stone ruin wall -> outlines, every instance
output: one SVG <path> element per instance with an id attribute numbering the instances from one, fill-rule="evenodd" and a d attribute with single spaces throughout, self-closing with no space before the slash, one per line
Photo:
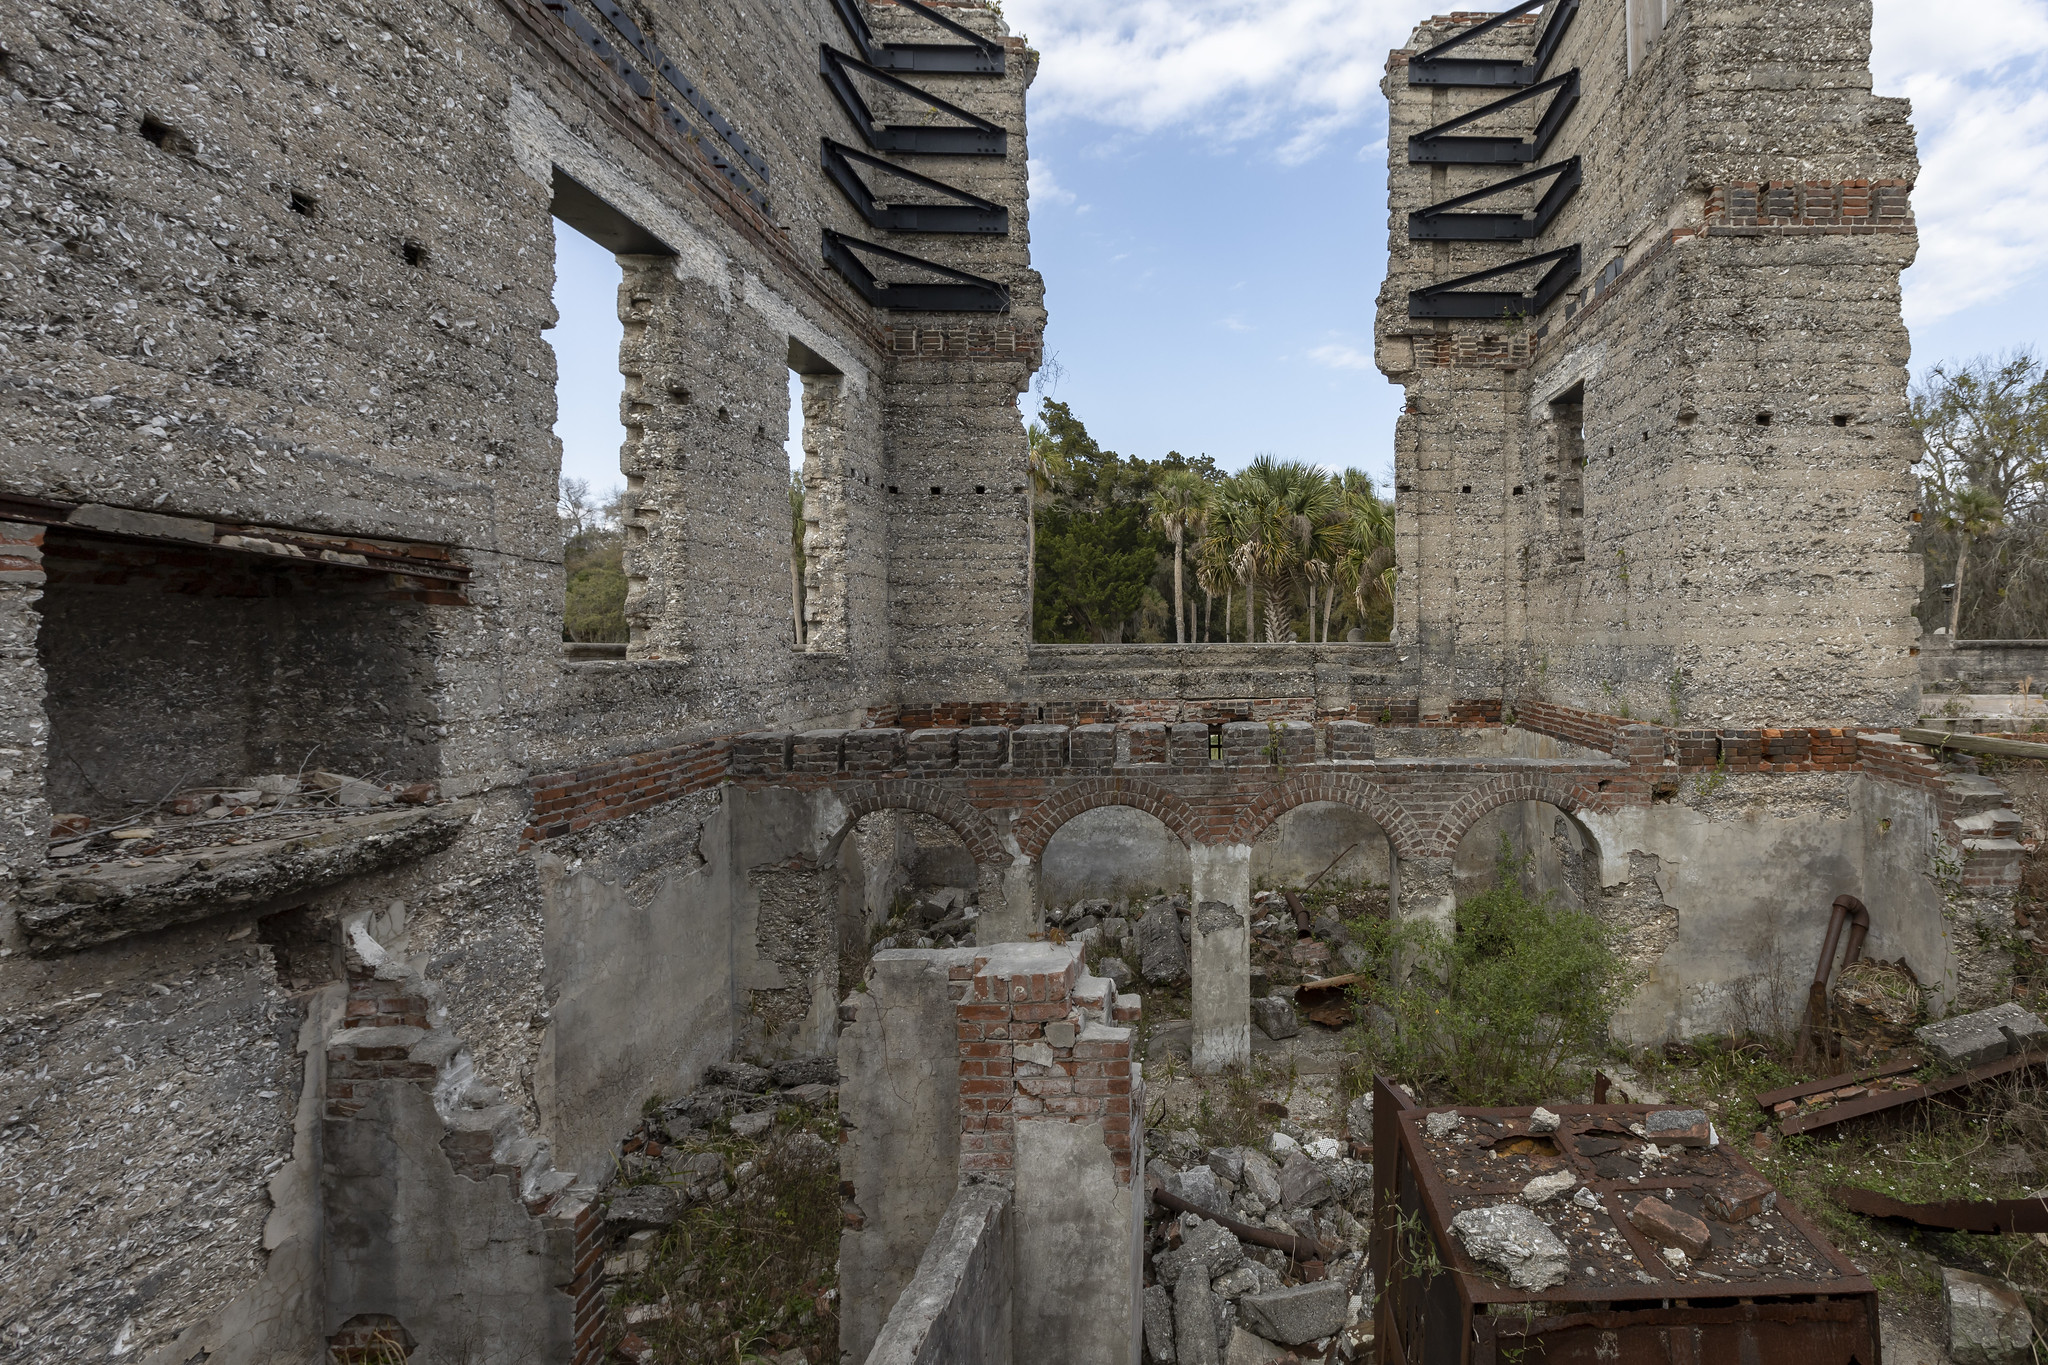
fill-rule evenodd
<path id="1" fill-rule="evenodd" d="M 470 815 L 451 848 L 320 892 L 53 956 L 30 953 L 9 902 L 0 963 L 0 1169 L 17 1192 L 1 1215 L 0 1360 L 121 1351 L 143 1361 L 263 1360 L 393 1307 L 415 1338 L 529 1360 L 574 1354 L 578 1215 L 558 1190 L 599 1178 L 650 1089 L 677 1092 L 746 1030 L 755 994 L 787 991 L 775 945 L 720 951 L 794 842 L 784 828 L 733 831 L 715 794 L 672 801 L 525 859 L 533 774 L 769 724 L 856 717 L 903 686 L 984 692 L 1023 658 L 1023 429 L 1014 404 L 1038 359 L 1043 290 L 1029 266 L 1023 99 L 1036 60 L 986 7 L 944 10 L 1006 48 L 1007 76 L 919 78 L 1009 131 L 1006 156 L 915 163 L 1010 209 L 1008 236 L 918 239 L 912 249 L 1007 287 L 1001 314 L 876 310 L 821 261 L 820 225 L 875 239 L 819 166 L 819 137 L 855 138 L 818 72 L 818 43 L 850 41 L 830 1 L 632 0 L 624 7 L 769 167 L 764 214 L 545 4 L 511 0 L 53 6 L 17 0 L 0 57 L 5 414 L 0 420 L 0 863 L 17 885 L 37 879 L 54 811 L 121 816 L 135 794 L 311 765 L 433 780 Z M 632 645 L 625 663 L 563 663 L 550 265 L 564 174 L 674 253 L 621 257 Z M 271 531 L 433 548 L 467 569 L 464 583 L 412 581 L 233 552 L 228 533 Z M 790 644 L 785 432 L 789 367 L 805 371 L 811 566 L 807 648 Z M 866 11 L 880 41 L 952 40 L 888 5 Z M 916 123 L 905 96 L 869 92 L 882 119 Z M 625 53 L 600 6 L 572 7 Z M 485 1123 L 483 1151 L 443 1141 Z M 830 1045 L 830 1014 L 801 1042 Z"/>
<path id="2" fill-rule="evenodd" d="M 1815 2 L 1737 25 L 1727 7 L 1687 0 L 1630 75 L 1619 0 L 1587 0 L 1560 54 L 1586 81 L 1560 145 L 1586 158 L 1587 183 L 1552 231 L 1586 243 L 1585 296 L 1523 328 L 1409 323 L 1406 290 L 1500 259 L 1499 247 L 1408 248 L 1404 212 L 1487 179 L 1393 167 L 1395 250 L 1379 321 L 1381 365 L 1410 392 L 1397 437 L 1402 587 L 1392 645 L 1027 650 L 1024 440 L 1014 401 L 1039 359 L 1043 291 L 1028 262 L 1023 98 L 1037 59 L 985 8 L 948 3 L 947 15 L 1005 44 L 1004 78 L 918 77 L 1009 131 L 1008 155 L 928 168 L 1011 211 L 1008 236 L 917 240 L 914 249 L 1010 288 L 1003 315 L 874 310 L 818 260 L 819 224 L 873 238 L 818 167 L 818 135 L 851 136 L 817 73 L 817 43 L 848 43 L 831 0 L 634 0 L 625 6 L 770 166 L 765 215 L 542 3 L 154 0 L 97 8 L 8 0 L 1 186 L 0 818 L 0 1191 L 0 1361 L 119 1351 L 153 1365 L 262 1360 L 393 1318 L 435 1350 L 579 1361 L 591 1348 L 596 1185 L 651 1091 L 674 1094 L 727 1054 L 831 1051 L 843 986 L 820 947 L 869 871 L 850 828 L 867 809 L 935 811 L 941 787 L 867 806 L 845 784 L 920 777 L 850 757 L 941 726 L 955 767 L 974 727 L 1054 727 L 1059 758 L 986 774 L 974 852 L 982 902 L 1034 927 L 1036 858 L 1060 823 L 1156 756 L 1148 727 L 1376 726 L 1384 758 L 1436 762 L 1451 788 L 1498 763 L 1625 762 L 1625 799 L 1580 814 L 1602 886 L 1663 976 L 1621 1025 L 1650 1038 L 1726 1025 L 1715 982 L 1811 963 L 1819 926 L 1765 921 L 1859 874 L 1898 888 L 1871 940 L 1985 993 L 1999 982 L 1942 931 L 1971 916 L 1995 933 L 2014 858 L 1958 824 L 1983 806 L 1907 748 L 1855 730 L 1910 718 L 1916 700 L 1898 272 L 1912 257 L 1904 107 L 1868 94 L 1868 5 Z M 317 761 L 438 783 L 452 843 L 325 887 L 59 952 L 27 937 L 18 890 L 38 883 L 57 806 L 120 815 L 135 793 L 295 767 Z M 550 215 L 588 215 L 562 176 L 614 209 L 622 245 L 630 647 L 621 662 L 561 659 Z M 790 642 L 783 426 L 787 367 L 806 373 L 807 644 Z M 1243 952 L 1226 928 L 1195 956 L 1213 1062 L 1245 1034 Z M 1128 1212 L 1130 1161 L 1084 1201 L 1049 1178 L 1019 1192 L 1019 1238 Z M 1556 395 L 1585 383 L 1584 558 L 1564 556 Z M 1185 849 L 1192 890 L 1236 905 L 1254 856 L 1227 811 Z M 1390 146 L 1469 98 L 1408 88 L 1395 54 Z M 1417 913 L 1441 913 L 1454 881 L 1447 847 L 1403 883 Z M 1193 785 L 1253 806 L 1286 776 L 1203 769 Z M 1089 795 L 1026 827 L 1080 743 Z M 882 40 L 931 41 L 923 20 L 887 3 L 862 10 Z M 411 573 L 323 559 L 327 543 L 408 553 Z M 739 741 L 797 733 L 774 773 Z M 1222 768 L 1251 768 L 1259 736 L 1238 730 Z M 1965 846 L 1951 886 L 1928 865 L 1935 847 Z M 870 92 L 883 119 L 918 122 L 902 97 Z M 1519 55 L 1534 26 L 1506 26 L 1497 44 Z M 1767 870 L 1730 895 L 1728 864 Z"/>
<path id="3" fill-rule="evenodd" d="M 1676 724 L 1902 724 L 1914 712 L 1919 565 L 1909 542 L 1916 446 L 1905 419 L 1907 341 L 1897 278 L 1917 249 L 1907 197 L 1918 170 L 1905 101 L 1872 96 L 1866 0 L 1832 0 L 1757 9 L 1686 0 L 1633 57 L 1624 0 L 1579 4 L 1548 71 L 1578 71 L 1582 98 L 1538 163 L 1579 157 L 1584 184 L 1535 242 L 1410 242 L 1409 212 L 1498 182 L 1524 166 L 1410 165 L 1408 137 L 1510 92 L 1408 83 L 1412 55 L 1469 29 L 1482 15 L 1432 19 L 1388 63 L 1391 266 L 1377 315 L 1380 368 L 1408 393 L 1395 444 L 1403 589 L 1396 637 L 1413 644 L 1448 695 L 1538 699 Z M 1517 321 L 1410 319 L 1409 291 L 1576 242 L 1582 271 L 1550 309 Z M 1451 51 L 1524 59 L 1552 5 Z M 1540 97 L 1458 131 L 1528 136 L 1544 103 Z M 1536 203 L 1541 183 L 1473 207 L 1506 211 Z M 1575 451 L 1575 411 L 1556 401 L 1583 386 L 1583 441 Z M 1528 289 L 1534 270 L 1505 287 Z"/>

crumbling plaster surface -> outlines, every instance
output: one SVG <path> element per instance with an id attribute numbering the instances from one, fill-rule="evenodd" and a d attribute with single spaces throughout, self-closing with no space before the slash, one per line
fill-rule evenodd
<path id="1" fill-rule="evenodd" d="M 1063 824 L 1048 841 L 1040 857 L 1040 894 L 1045 905 L 1064 905 L 1080 899 L 1102 897 L 1120 899 L 1154 891 L 1186 891 L 1189 880 L 1189 850 L 1157 817 L 1134 807 L 1107 804 L 1083 812 Z"/>
<path id="2" fill-rule="evenodd" d="M 630 1129 L 651 1097 L 675 1097 L 696 1086 L 704 1066 L 727 1057 L 734 1023 L 731 901 L 734 881 L 726 855 L 729 820 L 717 797 L 707 795 L 662 812 L 630 845 L 565 861 L 554 852 L 537 854 L 544 928 L 541 960 L 546 1019 L 534 1071 L 534 1091 L 543 1129 L 554 1145 L 554 1164 L 596 1186 L 613 1175 L 619 1134 Z"/>
<path id="3" fill-rule="evenodd" d="M 329 1258 L 328 1332 L 359 1312 L 391 1313 L 438 1353 L 456 1360 L 567 1361 L 571 1342 L 571 1299 L 562 1289 L 572 1257 L 568 1248 L 525 1211 L 512 1177 L 498 1174 L 479 1181 L 458 1173 L 440 1145 L 446 1128 L 430 1094 L 412 1084 L 365 1087 L 369 1108 L 351 1121 L 326 1125 L 328 1239 L 342 1252 Z"/>
<path id="4" fill-rule="evenodd" d="M 875 958 L 865 988 L 847 995 L 848 1017 L 838 1039 L 842 1115 L 851 1130 L 841 1154 L 841 1178 L 850 1188 L 847 1229 L 840 1236 L 842 1359 L 864 1361 L 897 1299 L 910 1280 L 959 1183 L 959 1057 L 954 1008 L 948 989 L 949 964 L 972 965 L 974 948 L 909 954 L 885 952 Z"/>
<path id="5" fill-rule="evenodd" d="M 272 1183 L 293 1158 L 304 1087 L 300 1029 L 309 1002 L 293 998 L 277 979 L 270 954 L 246 924 L 196 926 L 46 961 L 9 958 L 0 972 L 0 1271 L 0 1359 L 32 1362 L 154 1350 L 193 1323 L 228 1312 L 274 1261 L 266 1237 L 275 1197 L 293 1198 L 304 1170 Z M 293 1293 L 290 1279 L 269 1292 L 281 1306 Z M 301 1277 L 305 1268 L 288 1254 L 279 1268 Z"/>
<path id="6" fill-rule="evenodd" d="M 1704 1033 L 1781 1031 L 1797 1022 L 1835 897 L 1854 894 L 1870 908 L 1872 920 L 1865 956 L 1906 962 L 1932 994 L 1937 1012 L 1974 995 L 1971 953 L 1957 951 L 1958 924 L 1931 872 L 1930 852 L 1939 826 L 1933 803 L 1923 793 L 1853 775 L 1812 774 L 1748 778 L 1740 775 L 1685 784 L 1678 799 L 1610 815 L 1586 814 L 1606 903 L 1594 906 L 1641 942 L 1669 939 L 1661 954 L 1636 954 L 1645 976 L 1615 1023 L 1616 1035 L 1641 1044 Z M 1654 878 L 1655 904 L 1646 904 L 1645 872 Z M 1661 922 L 1666 908 L 1675 915 L 1675 931 Z"/>
<path id="7" fill-rule="evenodd" d="M 1140 1266 L 1144 1215 L 1132 1192 L 1146 1188 L 1141 1168 L 1129 1183 L 1120 1183 L 1100 1123 L 1021 1119 L 1015 1125 L 1016 1300 L 1013 1311 L 1014 1353 L 1018 1365 L 1062 1365 L 1083 1361 L 1136 1365 L 1139 1333 L 1137 1288 L 1133 1267 Z"/>

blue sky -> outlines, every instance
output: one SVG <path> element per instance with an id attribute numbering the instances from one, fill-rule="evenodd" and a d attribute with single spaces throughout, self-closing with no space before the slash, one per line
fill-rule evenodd
<path id="1" fill-rule="evenodd" d="M 1262 452 L 1388 474 L 1398 394 L 1370 365 L 1372 306 L 1385 269 L 1385 105 L 1377 87 L 1386 54 L 1432 6 L 1400 0 L 1006 0 L 1007 20 L 1045 55 L 1031 98 L 1032 245 L 1048 288 L 1048 353 L 1059 362 L 1043 391 L 1070 404 L 1102 444 L 1129 454 L 1206 453 L 1233 469 Z M 2048 343 L 2048 0 L 1979 0 L 1948 7 L 1917 0 L 1876 0 L 1875 66 L 1878 93 L 1912 97 L 1923 166 L 1914 198 L 1922 249 L 1905 285 L 1916 375 L 1938 361 Z M 605 253 L 558 226 L 558 307 L 565 473 L 601 488 L 617 484 L 615 267 Z"/>

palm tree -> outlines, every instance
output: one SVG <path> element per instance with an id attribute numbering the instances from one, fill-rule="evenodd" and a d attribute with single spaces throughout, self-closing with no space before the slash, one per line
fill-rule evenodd
<path id="1" fill-rule="evenodd" d="M 1372 597 L 1382 597 L 1391 605 L 1396 577 L 1393 507 L 1375 494 L 1369 479 L 1361 475 L 1355 482 L 1347 477 L 1341 526 L 1338 568 L 1342 577 L 1352 585 L 1353 599 L 1362 618 Z"/>
<path id="2" fill-rule="evenodd" d="M 1965 575 L 1971 540 L 1995 530 L 2004 522 L 2004 509 L 1999 499 L 1987 489 L 1971 486 L 1961 490 L 1950 499 L 1941 516 L 1941 528 L 1958 536 L 1958 547 L 1948 634 L 1951 642 L 1957 641 L 1965 584 Z"/>
<path id="3" fill-rule="evenodd" d="M 1027 428 L 1027 464 L 1031 491 L 1027 504 L 1027 620 L 1035 622 L 1035 512 L 1037 500 L 1056 489 L 1060 480 L 1069 472 L 1069 463 L 1059 443 L 1040 422 L 1031 422 Z"/>
<path id="4" fill-rule="evenodd" d="M 1149 499 L 1150 521 L 1172 540 L 1174 551 L 1174 610 L 1176 643 L 1186 643 L 1186 618 L 1183 579 L 1183 552 L 1185 536 L 1189 529 L 1199 527 L 1205 515 L 1208 498 L 1207 489 L 1200 477 L 1191 470 L 1170 470 L 1160 478 Z"/>
<path id="5" fill-rule="evenodd" d="M 1265 580 L 1267 592 L 1266 637 L 1271 644 L 1293 637 L 1292 592 L 1297 575 L 1309 578 L 1310 639 L 1314 639 L 1315 575 L 1306 569 L 1309 563 L 1326 559 L 1335 542 L 1334 514 L 1339 503 L 1337 487 L 1322 469 L 1306 463 L 1263 455 L 1256 457 L 1240 477 L 1256 489 L 1253 500 L 1259 511 L 1253 538 L 1259 549 L 1248 558 Z"/>

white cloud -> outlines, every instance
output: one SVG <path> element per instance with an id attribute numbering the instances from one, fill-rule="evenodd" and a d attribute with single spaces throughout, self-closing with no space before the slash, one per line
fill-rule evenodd
<path id="1" fill-rule="evenodd" d="M 1321 365 L 1334 369 L 1373 372 L 1376 368 L 1372 354 L 1352 346 L 1336 342 L 1312 348 L 1308 353 L 1309 359 Z"/>
<path id="2" fill-rule="evenodd" d="M 1966 6 L 1935 6 L 1923 0 L 1877 0 L 1872 59 L 1878 92 L 1910 97 L 1922 166 L 1913 197 L 1921 241 L 1918 262 L 1906 278 L 1906 312 L 1910 323 L 1928 323 L 2003 295 L 2048 267 L 2048 0 L 1975 0 Z"/>
<path id="3" fill-rule="evenodd" d="M 1032 158 L 1027 162 L 1030 208 L 1034 214 L 1053 206 L 1073 203 L 1077 195 L 1060 185 L 1050 165 L 1042 159 Z"/>
<path id="4" fill-rule="evenodd" d="M 1081 117 L 1143 134 L 1181 125 L 1232 141 L 1270 135 L 1282 159 L 1296 162 L 1314 154 L 1334 133 L 1384 112 L 1379 87 L 1388 50 L 1403 43 L 1430 8 L 1410 0 L 1138 0 L 1113 6 L 1098 0 L 1009 0 L 1005 8 L 1010 24 L 1045 55 L 1032 95 L 1034 119 Z"/>

